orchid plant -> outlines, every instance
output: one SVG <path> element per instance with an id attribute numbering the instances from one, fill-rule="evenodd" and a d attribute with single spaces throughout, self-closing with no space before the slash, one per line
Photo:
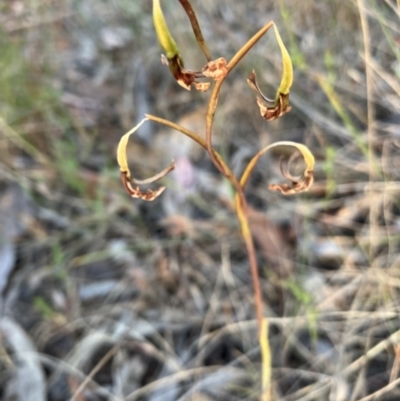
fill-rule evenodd
<path id="1" fill-rule="evenodd" d="M 191 138 L 206 150 L 215 166 L 229 181 L 235 189 L 235 209 L 248 256 L 254 289 L 254 300 L 258 329 L 258 336 L 261 352 L 262 371 L 261 376 L 261 401 L 270 401 L 274 398 L 271 382 L 271 353 L 268 337 L 268 319 L 263 316 L 262 307 L 263 303 L 255 249 L 249 225 L 247 200 L 244 191 L 249 178 L 256 164 L 263 154 L 273 147 L 284 146 L 294 147 L 302 154 L 306 166 L 301 179 L 293 177 L 280 166 L 283 175 L 290 183 L 274 184 L 269 185 L 269 189 L 279 191 L 286 195 L 299 193 L 308 190 L 313 182 L 314 157 L 306 146 L 297 142 L 283 141 L 275 142 L 262 149 L 251 159 L 240 178 L 235 176 L 225 160 L 212 145 L 213 124 L 221 86 L 229 74 L 238 63 L 269 29 L 273 28 L 282 56 L 282 78 L 274 99 L 268 98 L 260 91 L 255 72 L 251 72 L 247 80 L 248 84 L 256 93 L 261 116 L 267 121 L 277 119 L 291 110 L 289 103 L 289 94 L 293 79 L 293 71 L 291 59 L 274 22 L 270 21 L 240 48 L 228 63 L 224 57 L 213 59 L 206 45 L 194 11 L 188 0 L 179 0 L 189 18 L 196 39 L 207 60 L 206 64 L 198 71 L 185 69 L 183 58 L 168 28 L 159 0 L 153 0 L 153 18 L 155 30 L 160 44 L 165 53 L 161 58 L 161 62 L 168 67 L 178 84 L 189 91 L 192 87 L 203 92 L 208 90 L 213 80 L 215 83 L 208 104 L 206 116 L 206 139 L 191 131 L 170 121 L 152 115 L 146 114 L 144 119 L 121 138 L 117 151 L 117 156 L 122 182 L 130 197 L 151 201 L 157 198 L 165 189 L 164 185 L 154 190 L 143 191 L 140 186 L 156 182 L 174 169 L 174 161 L 159 173 L 145 180 L 139 180 L 133 177 L 129 168 L 126 151 L 129 137 L 137 131 L 143 123 L 149 120 L 168 126 Z"/>

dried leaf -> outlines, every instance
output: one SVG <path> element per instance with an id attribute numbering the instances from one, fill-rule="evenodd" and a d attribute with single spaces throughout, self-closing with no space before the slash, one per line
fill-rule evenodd
<path id="1" fill-rule="evenodd" d="M 270 184 L 268 188 L 275 191 L 279 190 L 286 195 L 307 191 L 313 182 L 314 176 L 314 172 L 313 172 L 315 161 L 314 157 L 310 151 L 305 145 L 289 141 L 278 141 L 262 149 L 251 159 L 244 172 L 241 178 L 240 183 L 244 189 L 250 176 L 255 166 L 262 155 L 271 148 L 281 146 L 292 146 L 298 149 L 301 153 L 305 161 L 306 167 L 302 177 L 298 180 L 294 179 L 290 174 L 282 171 L 283 175 L 291 181 L 291 185 L 285 184 Z"/>
<path id="2" fill-rule="evenodd" d="M 145 180 L 138 180 L 131 177 L 131 173 L 128 164 L 126 150 L 130 135 L 136 132 L 139 127 L 149 119 L 145 118 L 137 125 L 124 135 L 122 137 L 119 143 L 117 151 L 117 160 L 120 167 L 121 174 L 121 180 L 127 192 L 134 198 L 139 198 L 147 201 L 151 201 L 157 198 L 165 189 L 165 187 L 161 187 L 156 190 L 152 190 L 150 189 L 144 192 L 140 189 L 139 185 L 148 184 L 157 181 L 174 169 L 174 160 L 172 163 L 159 173 Z M 135 187 L 133 187 L 132 183 L 139 184 Z"/>

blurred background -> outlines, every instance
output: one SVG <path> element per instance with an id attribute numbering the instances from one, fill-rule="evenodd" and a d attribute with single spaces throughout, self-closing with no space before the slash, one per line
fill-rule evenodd
<path id="1" fill-rule="evenodd" d="M 0 0 L 0 400 L 64 401 L 125 400 L 166 401 L 257 400 L 260 393 L 260 362 L 249 265 L 232 206 L 233 189 L 222 179 L 202 149 L 178 133 L 148 122 L 130 139 L 128 153 L 133 176 L 146 179 L 176 159 L 177 168 L 162 180 L 167 189 L 154 203 L 129 198 L 121 185 L 115 152 L 119 139 L 148 113 L 174 121 L 204 136 L 205 108 L 210 94 L 181 89 L 160 60 L 161 51 L 152 25 L 151 1 L 125 0 Z M 275 400 L 284 401 L 400 400 L 400 252 L 400 23 L 399 0 L 249 0 L 192 1 L 212 56 L 230 58 L 261 27 L 273 19 L 293 59 L 295 78 L 290 97 L 292 111 L 276 121 L 266 122 L 260 116 L 255 94 L 245 80 L 254 68 L 263 92 L 273 98 L 281 77 L 281 57 L 273 32 L 268 32 L 229 76 L 223 87 L 216 116 L 213 142 L 238 176 L 258 149 L 280 139 L 305 143 L 316 156 L 315 183 L 308 193 L 287 197 L 267 190 L 268 183 L 284 181 L 279 172 L 281 149 L 265 156 L 258 164 L 248 186 L 251 226 L 257 249 L 264 300 L 264 315 L 269 316 Z M 177 0 L 161 2 L 169 25 L 189 69 L 199 70 L 207 63 L 194 38 L 186 15 Z M 293 175 L 300 174 L 304 166 L 298 158 L 289 166 Z"/>

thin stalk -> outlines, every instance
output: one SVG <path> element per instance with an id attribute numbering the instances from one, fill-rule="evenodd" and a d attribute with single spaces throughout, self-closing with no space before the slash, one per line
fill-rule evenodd
<path id="1" fill-rule="evenodd" d="M 199 25 L 197 18 L 193 9 L 189 1 L 190 0 L 179 0 L 179 1 L 187 14 L 191 24 L 195 37 L 208 62 L 213 60 L 212 59 L 212 58 L 209 50 L 206 44 Z"/>
<path id="2" fill-rule="evenodd" d="M 244 194 L 244 190 L 237 179 L 231 172 L 231 170 L 226 168 L 226 164 L 221 164 L 217 158 L 214 150 L 212 146 L 212 130 L 216 108 L 217 108 L 220 90 L 223 82 L 230 72 L 255 44 L 273 25 L 272 20 L 261 29 L 236 53 L 227 65 L 227 74 L 221 79 L 217 81 L 215 85 L 209 101 L 206 119 L 206 142 L 207 150 L 212 161 L 216 167 L 232 184 L 236 191 L 236 213 L 241 229 L 242 236 L 244 240 L 248 256 L 254 291 L 254 299 L 257 322 L 262 364 L 262 390 L 261 401 L 272 401 L 271 374 L 271 359 L 268 335 L 268 320 L 263 318 L 262 306 L 263 306 L 261 287 L 259 278 L 257 261 L 254 244 L 249 225 L 247 201 Z"/>
<path id="3" fill-rule="evenodd" d="M 271 362 L 272 364 L 270 346 L 268 336 L 268 331 L 269 323 L 267 318 L 263 318 L 262 306 L 263 304 L 261 288 L 259 279 L 257 262 L 253 239 L 250 230 L 247 209 L 247 205 L 242 189 L 241 191 L 242 199 L 244 199 L 244 203 L 240 202 L 240 201 L 236 203 L 236 211 L 241 229 L 242 236 L 244 240 L 249 260 L 250 268 L 253 284 L 256 315 L 258 330 L 258 336 L 260 348 L 262 366 L 261 379 L 261 401 L 272 401 L 271 375 L 272 376 Z"/>
<path id="4" fill-rule="evenodd" d="M 259 281 L 258 269 L 253 239 L 251 233 L 248 217 L 248 211 L 247 203 L 244 196 L 238 198 L 239 200 L 236 204 L 236 212 L 239 222 L 243 239 L 244 239 L 245 244 L 249 260 L 251 274 L 253 283 L 254 291 L 254 296 L 256 313 L 257 323 L 258 321 L 259 335 L 261 331 L 261 326 L 263 317 L 262 308 L 262 298 L 261 287 Z M 241 198 L 245 200 L 241 202 Z M 242 195 L 243 193 L 242 189 L 241 191 Z"/>
<path id="5" fill-rule="evenodd" d="M 262 390 L 261 401 L 272 401 L 272 389 L 271 385 L 272 367 L 272 358 L 270 345 L 269 340 L 269 326 L 268 321 L 265 317 L 262 322 L 259 338 L 260 345 L 262 358 Z"/>
<path id="6" fill-rule="evenodd" d="M 268 320 L 264 318 L 262 309 L 263 305 L 261 288 L 255 249 L 253 240 L 250 229 L 248 215 L 248 207 L 244 192 L 244 188 L 220 155 L 212 146 L 212 130 L 215 113 L 218 103 L 220 89 L 226 77 L 230 72 L 265 33 L 273 26 L 272 20 L 261 29 L 236 53 L 227 65 L 227 72 L 226 76 L 216 82 L 209 101 L 206 118 L 206 140 L 189 130 L 171 122 L 151 115 L 145 115 L 148 119 L 165 125 L 177 130 L 193 139 L 201 146 L 207 150 L 213 163 L 220 172 L 229 180 L 236 190 L 236 196 L 235 203 L 237 216 L 246 248 L 248 256 L 254 291 L 254 296 L 255 310 L 258 326 L 258 332 L 262 363 L 262 390 L 261 401 L 272 401 L 271 372 L 271 354 L 268 337 Z M 188 0 L 179 0 L 187 12 L 192 24 L 195 36 L 203 50 L 203 48 L 192 19 L 194 15 L 187 11 Z"/>
<path id="7" fill-rule="evenodd" d="M 250 39 L 248 41 L 233 57 L 230 61 L 227 66 L 228 72 L 227 76 L 229 73 L 236 65 L 251 49 L 262 37 L 274 24 L 274 22 L 270 21 L 262 28 Z"/>

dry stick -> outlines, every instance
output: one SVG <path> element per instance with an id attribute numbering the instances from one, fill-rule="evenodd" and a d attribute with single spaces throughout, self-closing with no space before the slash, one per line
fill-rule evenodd
<path id="1" fill-rule="evenodd" d="M 373 148 L 375 136 L 375 111 L 373 85 L 373 72 L 371 68 L 371 62 L 372 60 L 370 47 L 371 41 L 367 14 L 366 13 L 365 4 L 364 0 L 357 0 L 360 16 L 363 38 L 365 57 L 366 87 L 367 91 L 367 109 L 368 131 L 368 147 L 369 169 L 369 181 L 372 182 L 376 180 L 378 173 L 375 163 L 374 150 Z M 375 235 L 376 229 L 379 225 L 379 221 L 378 207 L 374 207 L 371 203 L 370 207 L 369 220 L 370 229 L 369 233 L 370 237 L 370 249 L 369 253 L 371 264 L 374 255 L 376 246 Z M 370 193 L 371 200 L 375 192 L 371 189 Z"/>
<path id="2" fill-rule="evenodd" d="M 208 62 L 213 60 L 210 53 L 209 50 L 206 45 L 196 16 L 194 11 L 189 1 L 187 0 L 179 0 L 179 1 L 184 9 L 188 16 L 194 33 L 197 41 L 206 58 Z"/>
<path id="3" fill-rule="evenodd" d="M 226 76 L 216 82 L 209 101 L 206 119 L 206 134 L 207 150 L 212 161 L 218 169 L 232 184 L 235 188 L 237 194 L 236 211 L 249 260 L 250 268 L 254 290 L 254 298 L 259 335 L 262 363 L 262 391 L 261 400 L 268 401 L 272 400 L 271 375 L 271 355 L 268 337 L 268 322 L 266 318 L 263 320 L 262 305 L 263 307 L 261 288 L 254 244 L 249 225 L 248 214 L 248 208 L 243 189 L 239 182 L 230 169 L 226 169 L 226 165 L 221 164 L 215 156 L 215 152 L 212 146 L 212 128 L 221 86 L 230 72 L 264 34 L 274 25 L 272 21 L 268 23 L 249 40 L 234 56 L 227 65 L 227 71 Z"/>

